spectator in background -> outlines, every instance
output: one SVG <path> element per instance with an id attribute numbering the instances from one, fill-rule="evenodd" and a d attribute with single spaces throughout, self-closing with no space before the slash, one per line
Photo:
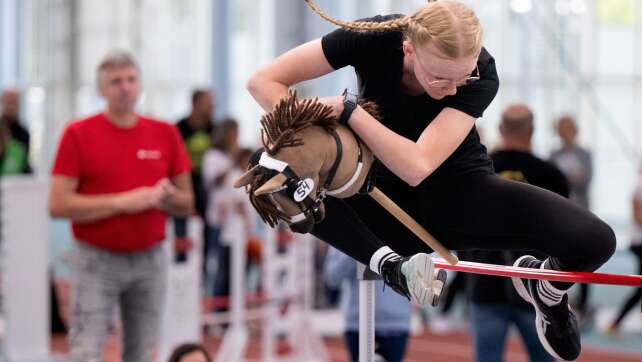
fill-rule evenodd
<path id="1" fill-rule="evenodd" d="M 567 179 L 570 187 L 570 199 L 574 201 L 582 207 L 589 209 L 589 189 L 592 176 L 592 158 L 590 152 L 576 144 L 578 131 L 574 118 L 567 116 L 563 116 L 556 121 L 556 128 L 562 144 L 561 148 L 553 152 L 549 159 L 563 172 Z"/>
<path id="2" fill-rule="evenodd" d="M 211 91 L 204 89 L 198 89 L 193 92 L 191 97 L 192 109 L 189 115 L 178 122 L 176 126 L 178 127 L 188 152 L 192 166 L 191 175 L 195 206 L 197 214 L 204 220 L 207 200 L 207 194 L 203 186 L 201 169 L 203 156 L 207 150 L 211 147 L 212 136 L 214 129 L 214 125 L 212 116 L 214 109 L 214 100 Z M 193 243 L 187 238 L 187 222 L 186 218 L 180 217 L 174 218 L 175 233 L 178 240 L 177 245 L 181 245 L 185 248 L 189 248 Z M 208 233 L 205 221 L 204 224 L 203 241 L 205 242 Z"/>
<path id="3" fill-rule="evenodd" d="M 631 238 L 630 250 L 636 256 L 638 266 L 637 271 L 638 275 L 642 275 L 642 169 L 639 170 L 637 184 L 633 195 L 632 202 L 633 225 L 632 229 Z M 642 298 L 642 288 L 634 288 L 632 293 L 622 306 L 617 314 L 617 317 L 609 324 L 607 332 L 610 334 L 616 334 L 619 330 L 621 323 L 625 317 Z"/>
<path id="4" fill-rule="evenodd" d="M 1 114 L 0 115 L 0 175 L 7 175 L 26 174 L 31 172 L 28 159 L 29 155 L 30 134 L 21 124 L 19 115 L 20 107 L 20 95 L 18 91 L 13 89 L 9 89 L 4 91 L 0 97 Z"/>
<path id="5" fill-rule="evenodd" d="M 577 139 L 578 129 L 575 121 L 570 115 L 564 115 L 557 120 L 556 125 L 556 129 L 561 141 L 561 148 L 553 152 L 549 159 L 563 172 L 567 179 L 570 187 L 570 199 L 586 209 L 590 209 L 589 200 L 589 190 L 592 177 L 592 158 L 590 152 L 577 144 Z M 589 284 L 582 283 L 579 287 L 580 288 L 579 297 L 572 303 L 576 308 L 579 315 L 579 322 L 584 325 L 592 319 L 592 314 L 589 310 Z"/>
<path id="6" fill-rule="evenodd" d="M 384 289 L 383 280 L 376 280 L 375 285 L 375 353 L 386 362 L 401 362 L 404 358 L 406 350 L 410 328 L 411 306 L 409 301 L 389 288 Z M 340 288 L 344 280 L 348 282 L 345 316 L 345 332 L 344 336 L 346 344 L 353 362 L 359 361 L 359 323 L 358 312 L 359 304 L 358 295 L 357 262 L 353 259 L 334 248 L 329 247 L 324 266 L 324 278 L 330 288 Z"/>
<path id="7" fill-rule="evenodd" d="M 517 294 L 509 278 L 470 274 L 468 280 L 471 297 L 470 320 L 472 327 L 476 362 L 495 362 L 502 361 L 507 333 L 511 324 L 518 328 L 532 362 L 541 362 L 554 361 L 553 357 L 547 353 L 539 341 L 535 324 L 535 313 L 530 304 L 526 302 Z M 533 123 L 534 115 L 527 105 L 517 103 L 510 105 L 503 112 L 499 128 L 503 145 L 490 155 L 497 173 L 505 178 L 520 182 L 524 182 L 550 190 L 564 197 L 568 197 L 569 189 L 564 175 L 552 164 L 542 160 L 533 155 L 531 149 L 531 139 L 534 127 Z M 469 252 L 470 260 L 478 262 L 505 265 L 512 265 L 519 256 L 523 255 L 525 251 L 485 251 L 477 250 Z M 537 257 L 547 257 L 532 251 L 526 251 Z"/>
<path id="8" fill-rule="evenodd" d="M 215 284 L 217 296 L 229 295 L 230 290 L 231 260 L 231 249 L 234 243 L 240 235 L 246 243 L 253 236 L 254 222 L 256 212 L 243 188 L 234 188 L 234 181 L 245 173 L 252 150 L 240 149 L 234 157 L 234 164 L 226 174 L 217 192 L 217 199 L 215 203 L 220 226 L 219 245 L 217 259 L 218 263 Z"/>
<path id="9" fill-rule="evenodd" d="M 184 344 L 177 347 L 175 349 L 168 360 L 168 362 L 211 362 L 212 360 L 208 352 L 202 345 L 189 343 L 191 344 Z"/>
<path id="10" fill-rule="evenodd" d="M 115 51 L 104 57 L 97 68 L 97 80 L 99 91 L 106 101 L 106 108 L 103 112 L 68 124 L 60 140 L 53 168 L 49 198 L 51 216 L 71 219 L 76 244 L 72 270 L 72 316 L 69 336 L 70 362 L 102 361 L 103 344 L 115 310 L 119 306 L 122 324 L 122 362 L 152 361 L 159 341 L 160 319 L 166 292 L 166 257 L 161 242 L 165 237 L 166 214 L 187 215 L 193 210 L 193 198 L 189 176 L 190 165 L 188 156 L 177 129 L 168 123 L 141 116 L 134 111 L 140 92 L 140 70 L 134 58 L 127 52 Z"/>
<path id="11" fill-rule="evenodd" d="M 211 282 L 209 276 L 214 274 L 213 291 L 213 296 L 227 296 L 229 292 L 229 272 L 227 268 L 229 256 L 229 247 L 220 244 L 221 229 L 225 211 L 225 204 L 222 200 L 225 182 L 230 172 L 236 168 L 235 158 L 238 151 L 238 123 L 232 119 L 226 119 L 219 123 L 214 133 L 211 149 L 207 151 L 203 157 L 202 170 L 203 184 L 208 196 L 208 201 L 206 213 L 206 220 L 209 232 L 204 249 L 204 261 L 206 273 L 204 279 L 206 294 Z M 213 259 L 217 263 L 212 263 Z"/>
<path id="12" fill-rule="evenodd" d="M 0 176 L 17 175 L 31 173 L 28 164 L 28 156 L 26 147 L 12 137 L 8 127 L 4 124 L 0 124 Z"/>
<path id="13" fill-rule="evenodd" d="M 3 92 L 0 98 L 2 112 L 0 116 L 1 123 L 9 128 L 10 134 L 12 138 L 23 145 L 26 149 L 27 153 L 29 152 L 30 142 L 30 135 L 26 128 L 22 126 L 19 114 L 20 110 L 20 93 L 14 89 L 8 89 Z"/>
<path id="14" fill-rule="evenodd" d="M 2 113 L 0 115 L 0 176 L 17 175 L 21 175 L 30 174 L 32 171 L 29 165 L 29 152 L 30 134 L 20 123 L 19 111 L 20 109 L 20 96 L 17 90 L 10 89 L 4 91 L 0 97 L 0 104 Z M 53 280 L 52 274 L 50 274 L 50 329 L 52 333 L 59 333 L 66 332 L 66 326 L 60 314 L 59 301 Z"/>
<path id="15" fill-rule="evenodd" d="M 251 237 L 254 229 L 255 211 L 244 189 L 234 187 L 234 182 L 245 173 L 252 151 L 251 149 L 241 148 L 234 156 L 234 165 L 227 174 L 221 185 L 221 200 L 217 203 L 220 213 L 221 219 L 221 242 L 231 241 L 237 232 L 245 233 L 246 238 Z M 235 218 L 239 219 L 242 225 L 236 225 L 236 221 L 231 221 Z"/>

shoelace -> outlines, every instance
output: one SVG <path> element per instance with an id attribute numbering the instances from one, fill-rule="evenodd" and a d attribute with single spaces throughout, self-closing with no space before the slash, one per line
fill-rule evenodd
<path id="1" fill-rule="evenodd" d="M 383 291 L 385 289 L 386 284 L 392 288 L 393 290 L 411 300 L 411 297 L 408 289 L 401 286 L 405 284 L 405 278 L 401 272 L 401 266 L 405 260 L 403 258 L 392 261 L 387 262 L 387 263 L 391 262 L 395 263 L 394 267 L 390 270 L 386 268 L 386 271 L 382 273 L 384 281 Z"/>

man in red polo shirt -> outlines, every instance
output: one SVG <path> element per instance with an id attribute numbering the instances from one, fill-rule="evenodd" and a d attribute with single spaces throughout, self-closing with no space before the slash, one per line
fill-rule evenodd
<path id="1" fill-rule="evenodd" d="M 73 265 L 72 316 L 69 338 L 72 362 L 102 361 L 102 348 L 116 305 L 120 306 L 123 331 L 122 362 L 152 361 L 158 343 L 161 313 L 165 296 L 167 259 L 160 244 L 165 236 L 166 214 L 188 215 L 193 207 L 189 159 L 180 136 L 173 125 L 138 115 L 134 109 L 140 93 L 139 69 L 133 57 L 125 52 L 112 52 L 103 59 L 97 70 L 97 81 L 100 92 L 107 102 L 105 112 L 69 123 L 61 138 L 52 172 L 49 206 L 51 216 L 71 219 L 76 248 Z"/>

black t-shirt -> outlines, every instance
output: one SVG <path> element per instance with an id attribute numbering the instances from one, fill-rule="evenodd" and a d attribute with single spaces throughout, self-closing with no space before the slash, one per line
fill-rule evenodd
<path id="1" fill-rule="evenodd" d="M 569 188 L 567 180 L 560 170 L 551 163 L 541 160 L 528 152 L 505 150 L 495 152 L 491 154 L 495 170 L 500 176 L 516 181 L 528 183 L 548 190 L 567 198 L 569 194 Z M 468 279 L 472 302 L 480 303 L 504 303 L 531 308 L 530 304 L 522 300 L 517 294 L 509 278 L 482 275 L 470 274 Z M 514 261 L 522 255 L 532 255 L 542 259 L 547 256 L 535 251 L 497 251 L 475 250 L 467 254 L 467 260 L 484 263 L 504 265 L 512 265 Z"/>
<path id="2" fill-rule="evenodd" d="M 322 37 L 322 47 L 326 58 L 335 70 L 349 65 L 354 67 L 358 80 L 359 94 L 361 98 L 376 102 L 379 106 L 383 124 L 398 134 L 411 140 L 416 141 L 424 130 L 446 106 L 459 110 L 476 118 L 481 117 L 484 111 L 496 95 L 499 83 L 493 57 L 483 48 L 478 61 L 481 79 L 473 84 L 459 87 L 456 95 L 446 97 L 441 100 L 435 100 L 425 93 L 415 96 L 406 94 L 402 85 L 403 63 L 404 55 L 402 49 L 403 35 L 401 31 L 381 32 L 358 32 L 342 29 L 338 29 Z M 445 180 L 472 173 L 492 173 L 492 164 L 484 146 L 480 142 L 477 130 L 473 128 L 459 147 L 424 183 Z M 383 167 L 380 167 L 377 183 L 405 185 L 401 180 Z M 388 15 L 364 19 L 364 21 L 382 22 L 402 15 Z"/>
<path id="3" fill-rule="evenodd" d="M 553 164 L 543 160 L 527 152 L 508 150 L 503 150 L 492 153 L 491 155 L 496 173 L 506 178 L 524 182 L 543 188 L 556 193 L 568 199 L 570 191 L 568 181 L 562 172 Z"/>

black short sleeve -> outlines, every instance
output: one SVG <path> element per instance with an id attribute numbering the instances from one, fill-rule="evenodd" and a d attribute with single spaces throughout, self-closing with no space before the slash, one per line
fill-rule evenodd
<path id="1" fill-rule="evenodd" d="M 456 95 L 444 99 L 446 107 L 457 109 L 475 118 L 481 117 L 484 111 L 490 104 L 496 95 L 498 90 L 499 84 L 494 58 L 483 48 L 478 60 L 478 65 L 480 72 L 480 80 L 468 85 L 459 87 Z"/>
<path id="2" fill-rule="evenodd" d="M 335 70 L 350 65 L 356 68 L 367 66 L 371 66 L 377 63 L 387 54 L 391 52 L 391 44 L 394 44 L 392 50 L 401 48 L 403 35 L 400 31 L 380 32 L 361 32 L 340 28 L 329 33 L 322 37 L 322 48 L 327 60 Z M 400 17 L 403 15 L 394 15 L 378 16 L 358 21 L 381 22 Z"/>

